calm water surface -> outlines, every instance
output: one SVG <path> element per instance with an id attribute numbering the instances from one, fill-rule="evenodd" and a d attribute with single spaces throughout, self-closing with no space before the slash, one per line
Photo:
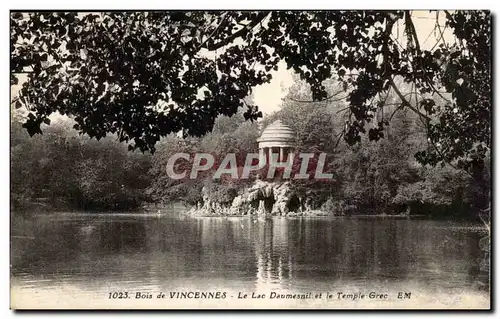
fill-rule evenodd
<path id="1" fill-rule="evenodd" d="M 11 232 L 11 284 L 15 295 L 26 297 L 21 301 L 13 297 L 19 303 L 36 300 L 38 305 L 49 305 L 70 295 L 89 307 L 104 302 L 115 302 L 118 308 L 121 301 L 108 300 L 109 291 L 122 291 L 152 293 L 175 291 L 227 291 L 230 297 L 239 292 L 334 292 L 356 293 L 373 291 L 391 294 L 391 303 L 347 304 L 353 307 L 411 307 L 428 306 L 460 308 L 477 307 L 489 307 L 488 287 L 484 287 L 485 276 L 478 267 L 484 255 L 479 246 L 479 240 L 486 235 L 480 225 L 465 222 L 424 220 L 400 218 L 276 218 L 263 223 L 247 218 L 190 218 L 174 213 L 160 216 L 136 214 L 83 214 L 53 214 L 22 220 L 14 217 Z M 412 292 L 411 301 L 395 300 L 397 292 Z M 342 307 L 333 302 L 330 307 Z"/>

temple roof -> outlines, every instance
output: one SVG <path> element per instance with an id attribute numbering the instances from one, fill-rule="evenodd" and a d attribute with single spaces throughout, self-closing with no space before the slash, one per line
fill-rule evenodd
<path id="1" fill-rule="evenodd" d="M 277 120 L 265 128 L 261 136 L 257 141 L 260 143 L 265 143 L 269 145 L 271 143 L 276 143 L 276 146 L 281 146 L 282 143 L 286 144 L 290 144 L 295 142 L 295 134 L 293 130 L 288 126 L 284 124 L 279 120 Z"/>

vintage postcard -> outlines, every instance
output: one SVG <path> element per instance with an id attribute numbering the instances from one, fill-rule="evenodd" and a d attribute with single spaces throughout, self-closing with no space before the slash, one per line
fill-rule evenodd
<path id="1" fill-rule="evenodd" d="M 390 309 L 491 310 L 490 260 L 492 63 L 491 12 L 475 10 L 311 11 L 114 11 L 110 12 L 10 11 L 10 279 L 12 309 Z"/>

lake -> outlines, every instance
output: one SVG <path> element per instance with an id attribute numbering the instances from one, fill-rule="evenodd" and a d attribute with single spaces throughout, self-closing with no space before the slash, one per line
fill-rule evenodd
<path id="1" fill-rule="evenodd" d="M 42 214 L 32 218 L 13 218 L 11 228 L 11 302 L 14 308 L 167 308 L 212 307 L 233 308 L 302 308 L 319 307 L 335 309 L 360 308 L 449 308 L 456 309 L 475 308 L 484 309 L 490 307 L 488 277 L 479 267 L 485 253 L 479 248 L 479 241 L 487 234 L 479 223 L 386 217 L 356 218 L 276 218 L 263 222 L 248 218 L 220 217 L 192 218 L 173 212 L 165 215 L 66 213 Z M 195 299 L 194 292 L 211 293 L 209 298 Z"/>

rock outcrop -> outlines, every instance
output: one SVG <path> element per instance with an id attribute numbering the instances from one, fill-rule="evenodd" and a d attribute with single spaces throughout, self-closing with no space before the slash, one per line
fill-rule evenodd
<path id="1" fill-rule="evenodd" d="M 244 190 L 233 199 L 231 203 L 220 203 L 212 200 L 207 188 L 202 189 L 203 203 L 192 209 L 189 213 L 199 216 L 230 216 L 253 215 L 263 218 L 273 216 L 284 216 L 296 214 L 303 212 L 305 208 L 300 199 L 291 186 L 290 182 L 286 181 L 280 183 L 257 180 L 252 186 Z"/>

